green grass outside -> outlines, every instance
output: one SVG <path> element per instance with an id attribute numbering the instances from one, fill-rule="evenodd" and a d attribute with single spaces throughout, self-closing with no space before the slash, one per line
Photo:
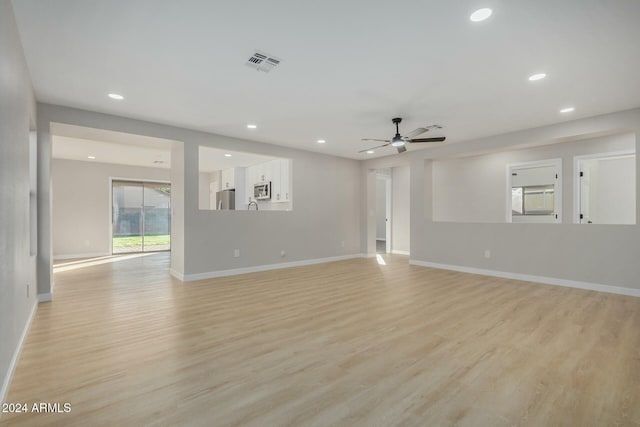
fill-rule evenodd
<path id="1" fill-rule="evenodd" d="M 138 235 L 131 236 L 121 236 L 113 237 L 113 249 L 125 248 L 138 247 L 142 245 L 142 236 Z M 145 235 L 144 240 L 145 246 L 153 246 L 170 245 L 170 235 Z"/>

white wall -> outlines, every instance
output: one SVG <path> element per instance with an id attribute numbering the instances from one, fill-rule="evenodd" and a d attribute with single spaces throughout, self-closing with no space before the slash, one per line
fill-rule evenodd
<path id="1" fill-rule="evenodd" d="M 54 105 L 38 104 L 39 117 L 44 123 L 52 122 L 76 125 L 163 138 L 183 142 L 182 146 L 172 153 L 172 197 L 173 201 L 172 230 L 172 270 L 175 275 L 190 278 L 195 274 L 207 274 L 224 270 L 339 256 L 356 255 L 360 252 L 360 197 L 359 162 L 326 155 L 137 120 Z M 200 145 L 223 149 L 254 153 L 274 157 L 292 159 L 293 192 L 296 202 L 295 209 L 290 211 L 212 211 L 200 210 L 198 150 Z M 177 242 L 179 225 L 183 226 L 184 246 Z M 46 131 L 40 137 L 45 145 L 50 138 Z M 41 221 L 46 224 L 47 212 L 43 210 Z M 45 274 L 42 287 L 51 285 Z M 42 174 L 42 180 L 50 178 L 45 168 Z M 234 249 L 240 249 L 240 257 L 234 257 Z M 185 210 L 177 216 L 176 208 Z M 287 253 L 281 257 L 282 249 Z"/>
<path id="2" fill-rule="evenodd" d="M 590 175 L 589 195 L 583 194 L 584 188 L 580 189 L 582 197 L 586 197 L 589 202 L 588 219 L 596 224 L 634 224 L 636 217 L 635 207 L 636 183 L 636 172 L 635 167 L 636 161 L 634 157 L 584 160 L 582 169 Z"/>
<path id="3" fill-rule="evenodd" d="M 376 250 L 371 246 L 375 239 L 374 221 L 368 213 L 373 209 L 375 199 L 371 192 L 375 187 L 370 178 L 370 171 L 410 163 L 411 233 L 411 259 L 416 262 L 516 275 L 527 275 L 552 279 L 553 283 L 603 285 L 620 289 L 624 292 L 640 295 L 640 266 L 636 259 L 640 249 L 640 225 L 584 225 L 572 223 L 572 178 L 563 181 L 563 224 L 521 224 L 489 222 L 442 222 L 433 220 L 434 204 L 432 173 L 433 161 L 488 154 L 562 143 L 624 133 L 628 135 L 617 138 L 635 138 L 640 131 L 640 109 L 636 109 L 566 122 L 469 141 L 455 143 L 362 162 L 361 177 L 366 186 L 362 193 L 361 204 L 363 211 L 361 248 L 369 254 Z M 563 172 L 566 177 L 574 177 L 573 162 L 563 155 Z M 483 252 L 488 248 L 492 256 L 486 259 Z M 611 148 L 618 147 L 625 142 L 612 143 Z M 636 218 L 640 200 L 636 196 Z M 547 158 L 549 153 L 540 152 L 541 157 Z M 636 193 L 639 177 L 636 173 Z M 500 167 L 499 173 L 504 175 L 505 171 Z M 517 161 L 515 153 L 512 160 Z"/>
<path id="4" fill-rule="evenodd" d="M 52 159 L 52 177 L 53 193 L 52 202 L 53 220 L 53 258 L 62 258 L 105 255 L 110 253 L 110 241 L 111 201 L 110 196 L 109 177 L 137 180 L 155 180 L 170 181 L 170 169 L 140 167 L 59 159 Z"/>
<path id="5" fill-rule="evenodd" d="M 493 154 L 488 156 L 457 159 L 447 159 L 433 162 L 432 170 L 433 176 L 433 209 L 434 221 L 442 221 L 505 222 L 505 167 L 508 159 L 502 154 Z"/>
<path id="6" fill-rule="evenodd" d="M 36 118 L 35 101 L 14 18 L 11 1 L 0 0 L 0 209 L 0 402 L 4 402 L 12 370 L 15 365 L 19 346 L 36 303 L 36 257 L 30 253 L 30 232 L 29 214 L 30 191 L 36 191 L 35 182 L 30 180 L 30 161 L 29 148 L 30 130 L 35 127 Z"/>
<path id="7" fill-rule="evenodd" d="M 409 196 L 410 192 L 410 170 L 408 166 L 395 167 L 391 169 L 392 184 L 392 252 L 410 253 L 410 200 Z"/>
<path id="8" fill-rule="evenodd" d="M 303 260 L 359 254 L 359 199 L 360 189 L 358 161 L 245 141 L 236 141 L 235 144 L 247 144 L 241 151 L 262 150 L 258 153 L 292 159 L 292 193 L 295 198 L 295 208 L 289 211 L 247 210 L 225 211 L 209 211 L 197 209 L 198 190 L 197 185 L 197 144 L 185 144 L 185 170 L 196 172 L 187 176 L 185 238 L 185 269 L 187 276 L 225 270 Z M 199 144 L 223 143 L 224 138 L 207 135 Z M 233 256 L 234 249 L 239 249 L 241 255 L 237 258 Z M 281 251 L 285 251 L 286 255 L 281 257 Z"/>
<path id="9" fill-rule="evenodd" d="M 563 165 L 562 178 L 563 216 L 563 222 L 572 222 L 573 178 L 571 167 L 574 156 L 596 153 L 621 151 L 635 148 L 635 135 L 628 133 L 620 135 L 615 135 L 549 145 L 531 148 L 507 151 L 463 158 L 433 160 L 431 168 L 433 177 L 424 177 L 432 187 L 433 195 L 433 221 L 506 223 L 507 203 L 511 196 L 507 191 L 507 176 L 506 169 L 508 164 L 561 158 Z"/>
<path id="10" fill-rule="evenodd" d="M 597 216 L 597 224 L 634 224 L 636 219 L 635 204 L 635 197 L 636 191 L 635 184 L 636 172 L 635 167 L 636 159 L 632 157 L 621 159 L 615 159 L 603 160 L 599 163 L 597 195 L 598 193 Z"/>
<path id="11" fill-rule="evenodd" d="M 212 173 L 199 172 L 199 209 L 207 210 L 208 209 L 215 209 L 215 204 L 212 208 L 210 205 L 210 184 L 212 181 Z"/>
<path id="12" fill-rule="evenodd" d="M 376 181 L 376 240 L 386 240 L 386 179 L 381 178 L 377 178 Z"/>

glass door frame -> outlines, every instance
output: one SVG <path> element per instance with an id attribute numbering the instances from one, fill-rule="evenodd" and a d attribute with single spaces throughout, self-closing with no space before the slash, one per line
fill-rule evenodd
<path id="1" fill-rule="evenodd" d="M 171 230 L 171 217 L 169 220 L 169 234 L 170 238 L 169 243 L 169 249 L 165 250 L 149 251 L 144 250 L 144 183 L 157 184 L 166 184 L 171 186 L 171 182 L 166 180 L 136 179 L 110 176 L 108 180 L 109 190 L 109 233 L 109 253 L 112 255 L 118 255 L 142 253 L 171 252 Z M 114 212 L 113 205 L 113 186 L 114 182 L 122 182 L 136 184 L 141 184 L 143 188 L 143 200 L 141 214 L 141 251 L 117 253 L 113 253 L 113 216 Z M 172 195 L 169 194 L 170 201 L 169 203 L 171 216 L 172 199 Z"/>

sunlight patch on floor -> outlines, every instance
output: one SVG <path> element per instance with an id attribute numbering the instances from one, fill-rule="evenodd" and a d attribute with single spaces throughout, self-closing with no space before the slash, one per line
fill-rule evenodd
<path id="1" fill-rule="evenodd" d="M 104 264 L 125 260 L 134 258 L 143 257 L 154 254 L 154 252 L 147 253 L 141 253 L 122 255 L 105 256 L 101 257 L 78 260 L 55 265 L 53 269 L 53 273 L 68 271 Z"/>

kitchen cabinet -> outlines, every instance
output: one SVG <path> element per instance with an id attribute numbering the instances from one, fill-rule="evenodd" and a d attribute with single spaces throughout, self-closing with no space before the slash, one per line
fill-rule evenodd
<path id="1" fill-rule="evenodd" d="M 282 196 L 281 201 L 285 202 L 289 202 L 291 199 L 291 182 L 290 178 L 291 174 L 291 160 L 287 159 L 280 159 L 280 176 Z"/>
<path id="2" fill-rule="evenodd" d="M 254 165 L 255 171 L 255 180 L 254 184 L 262 182 L 268 182 L 272 180 L 273 168 L 272 161 L 268 161 L 270 162 L 265 162 Z"/>
<path id="3" fill-rule="evenodd" d="M 286 202 L 291 201 L 291 191 L 290 174 L 291 161 L 288 159 L 274 159 L 274 160 L 253 165 L 246 168 L 245 176 L 246 178 L 245 186 L 247 194 L 253 199 L 254 185 L 263 182 L 271 182 L 271 198 L 269 201 L 273 203 Z M 247 197 L 247 203 L 250 201 Z"/>
<path id="4" fill-rule="evenodd" d="M 232 168 L 228 169 L 226 169 L 221 171 L 221 184 L 222 190 L 230 189 L 234 189 L 235 187 L 235 170 Z"/>
<path id="5" fill-rule="evenodd" d="M 245 171 L 246 177 L 245 181 L 246 197 L 247 195 L 246 202 L 247 204 L 254 200 L 253 194 L 254 192 L 254 185 L 257 181 L 256 180 L 257 173 L 256 169 L 256 165 L 253 165 L 246 168 Z"/>
<path id="6" fill-rule="evenodd" d="M 281 202 L 286 202 L 290 201 L 290 159 L 277 159 L 269 163 L 272 163 L 272 202 L 278 203 Z"/>

